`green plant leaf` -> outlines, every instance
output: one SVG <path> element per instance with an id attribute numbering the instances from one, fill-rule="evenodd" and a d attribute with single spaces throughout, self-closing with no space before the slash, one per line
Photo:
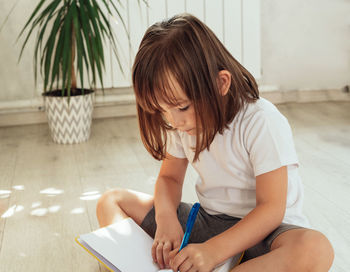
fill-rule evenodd
<path id="1" fill-rule="evenodd" d="M 77 78 L 79 73 L 81 88 L 83 91 L 84 89 L 84 78 L 83 61 L 84 51 L 85 51 L 81 36 L 79 20 L 78 19 L 79 15 L 76 3 L 74 3 L 73 10 L 73 23 L 75 32 L 77 51 Z"/>
<path id="2" fill-rule="evenodd" d="M 98 54 L 94 56 L 98 58 L 95 60 L 99 61 L 100 58 L 101 60 L 101 56 L 100 54 L 102 50 L 103 52 L 101 37 L 100 30 L 96 21 L 96 18 L 97 14 L 92 6 L 88 5 L 87 6 L 88 12 L 90 21 L 91 21 L 94 31 L 95 36 L 94 34 L 92 41 L 94 43 L 97 50 L 96 53 Z"/>
<path id="3" fill-rule="evenodd" d="M 120 68 L 121 72 L 125 75 L 119 56 L 116 41 L 118 42 L 118 41 L 113 30 L 109 21 L 105 16 L 100 8 L 99 7 L 99 12 L 106 26 L 108 32 L 107 36 L 110 42 L 111 47 L 114 54 L 117 60 L 119 68 Z M 111 3 L 116 11 L 118 16 L 121 21 L 129 42 L 129 47 L 131 47 L 130 40 L 130 36 L 125 23 L 118 9 L 114 4 L 113 2 Z M 112 11 L 108 6 L 108 2 L 107 4 L 106 0 L 102 0 L 104 4 L 108 10 L 112 18 L 113 16 Z M 120 1 L 118 1 L 120 4 L 121 5 Z M 101 23 L 102 25 L 102 20 Z"/>
<path id="4" fill-rule="evenodd" d="M 116 6 L 113 1 L 114 0 L 109 0 L 109 2 L 112 6 L 114 10 L 117 14 L 122 23 L 125 30 L 127 31 L 127 28 L 122 16 L 121 15 L 118 8 Z M 106 2 L 106 0 L 102 0 L 105 4 L 106 5 L 107 5 Z M 109 14 L 113 15 L 112 13 Z M 119 3 L 121 2 L 119 1 L 118 1 Z"/>
<path id="5" fill-rule="evenodd" d="M 90 75 L 90 64 L 89 49 L 87 45 L 85 40 L 84 27 L 82 23 L 81 13 L 81 9 L 82 8 L 78 9 L 78 15 L 79 13 L 78 21 L 80 25 L 80 29 L 79 36 L 81 39 L 81 43 L 83 50 L 82 54 L 83 56 L 83 60 L 84 66 L 87 72 L 87 75 L 89 84 L 91 84 Z"/>
<path id="6" fill-rule="evenodd" d="M 95 59 L 98 75 L 103 90 L 103 80 L 102 67 L 104 67 L 104 58 L 102 44 L 100 30 L 96 21 L 96 17 L 98 17 L 97 11 L 96 11 L 94 7 L 88 4 L 86 6 L 88 11 L 89 17 L 93 27 L 95 36 L 92 36 L 91 40 L 94 58 Z"/>
<path id="7" fill-rule="evenodd" d="M 67 93 L 70 93 L 70 90 L 71 86 L 68 86 L 68 82 L 70 82 L 71 78 L 70 70 L 71 68 L 71 39 L 72 9 L 71 10 L 70 7 L 71 3 L 67 2 L 66 6 L 67 10 L 67 11 L 63 25 L 64 31 L 64 41 L 63 50 L 62 71 L 62 86 L 63 92 L 66 87 L 67 89 Z"/>
<path id="8" fill-rule="evenodd" d="M 61 85 L 62 97 L 65 91 L 71 96 L 72 73 L 74 68 L 76 76 L 79 77 L 82 89 L 84 85 L 84 71 L 86 71 L 89 82 L 89 87 L 93 86 L 95 89 L 97 80 L 101 83 L 102 88 L 104 88 L 103 83 L 105 64 L 104 46 L 108 41 L 118 62 L 120 68 L 123 73 L 123 69 L 118 52 L 119 45 L 118 40 L 108 17 L 116 16 L 121 22 L 127 36 L 130 45 L 130 37 L 126 25 L 118 7 L 123 5 L 120 0 L 52 0 L 48 1 L 44 0 L 40 0 L 29 17 L 19 35 L 17 40 L 28 30 L 21 48 L 18 61 L 20 60 L 29 39 L 35 30 L 37 30 L 36 40 L 34 46 L 34 69 L 35 83 L 37 79 L 37 71 L 39 70 L 44 80 L 44 91 L 51 90 L 56 81 L 58 89 Z M 147 0 L 142 1 L 147 5 Z M 138 2 L 140 6 L 140 0 Z"/>
<path id="9" fill-rule="evenodd" d="M 52 68 L 51 78 L 51 82 L 49 90 L 51 90 L 55 80 L 57 81 L 57 85 L 59 82 L 60 69 L 61 63 L 63 50 L 64 38 L 64 32 L 62 26 L 61 26 L 56 35 L 58 35 L 55 51 L 54 57 L 54 61 L 51 70 Z M 57 87 L 58 90 L 58 85 Z M 59 31 L 59 35 L 58 33 Z"/>
<path id="10" fill-rule="evenodd" d="M 55 1 L 48 5 L 40 15 L 34 20 L 30 29 L 26 37 L 20 52 L 19 59 L 21 58 L 23 51 L 32 32 L 38 24 L 42 22 L 42 21 L 48 14 L 52 14 L 55 10 L 60 2 L 60 0 L 55 0 Z M 38 12 L 46 0 L 41 0 L 30 17 L 29 19 L 20 33 L 16 41 L 18 41 L 18 40 L 30 23 L 34 18 L 34 17 Z"/>
<path id="11" fill-rule="evenodd" d="M 46 23 L 41 24 L 38 32 L 39 34 L 35 44 L 34 55 L 34 69 L 35 87 L 37 84 L 37 64 L 38 54 L 42 47 L 43 37 L 44 35 L 49 22 L 55 15 L 58 16 L 60 16 L 62 9 L 59 10 L 51 13 L 50 13 L 45 22 Z M 41 58 L 41 65 L 42 67 L 43 59 L 43 58 Z M 59 2 L 59 1 L 60 0 L 56 1 Z"/>
<path id="12" fill-rule="evenodd" d="M 80 6 L 81 16 L 81 23 L 83 31 L 84 42 L 86 46 L 87 49 L 90 66 L 87 66 L 89 72 L 90 71 L 91 71 L 92 77 L 92 82 L 95 87 L 96 85 L 96 72 L 95 61 L 93 53 L 92 44 L 91 39 L 92 41 L 93 32 L 91 28 L 88 19 L 88 14 L 85 6 Z"/>
<path id="13" fill-rule="evenodd" d="M 47 87 L 49 83 L 49 77 L 51 65 L 52 56 L 52 52 L 53 52 L 58 30 L 60 27 L 61 23 L 61 19 L 60 17 L 61 13 L 60 11 L 57 15 L 55 20 L 50 34 L 48 38 L 44 49 L 46 53 L 45 55 L 44 76 L 44 92 L 48 91 L 47 90 Z M 51 82 L 55 79 L 51 77 Z"/>

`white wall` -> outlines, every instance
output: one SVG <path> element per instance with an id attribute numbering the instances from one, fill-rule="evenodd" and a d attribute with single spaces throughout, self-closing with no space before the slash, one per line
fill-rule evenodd
<path id="1" fill-rule="evenodd" d="M 262 76 L 258 83 L 262 85 L 274 85 L 283 90 L 308 89 L 330 89 L 339 88 L 350 83 L 350 1 L 346 0 L 287 0 L 283 1 L 271 0 L 262 0 L 261 5 L 261 64 Z M 28 17 L 29 12 L 33 10 L 37 1 L 30 1 L 20 0 L 13 14 L 6 25 L 0 33 L 0 102 L 26 100 L 40 96 L 41 91 L 40 84 L 35 91 L 32 70 L 32 54 L 33 50 L 30 46 L 26 49 L 24 57 L 21 62 L 21 71 L 27 71 L 24 73 L 19 71 L 17 64 L 17 59 L 21 42 L 14 44 L 18 32 L 19 26 L 23 26 Z M 0 0 L 0 25 L 11 8 L 14 1 Z M 213 0 L 204 0 L 211 5 Z M 174 0 L 167 0 L 168 6 Z M 186 3 L 195 0 L 185 0 Z"/>
<path id="2" fill-rule="evenodd" d="M 32 54 L 28 53 L 34 51 L 34 48 L 31 43 L 26 50 L 20 63 L 21 69 L 18 68 L 17 61 L 20 51 L 20 46 L 22 39 L 17 43 L 15 43 L 21 27 L 23 27 L 28 17 L 28 11 L 34 10 L 37 1 L 32 0 L 30 1 L 21 0 L 17 5 L 0 33 L 0 101 L 22 100 L 29 99 L 36 95 L 36 91 L 34 88 L 34 80 L 33 73 L 28 71 L 33 71 L 32 58 L 33 60 Z M 0 0 L 0 26 L 1 26 L 14 4 L 17 0 L 12 1 Z"/>
<path id="3" fill-rule="evenodd" d="M 260 61 L 260 0 L 152 0 L 148 0 L 148 6 L 141 0 L 121 0 L 122 8 L 117 4 L 120 8 L 123 19 L 130 34 L 131 47 L 129 47 L 126 34 L 121 23 L 115 25 L 115 20 L 111 20 L 111 24 L 118 37 L 119 51 L 121 55 L 121 61 L 125 74 L 121 73 L 117 60 L 111 52 L 109 44 L 105 44 L 106 70 L 104 74 L 104 84 L 105 88 L 131 86 L 130 70 L 141 39 L 147 27 L 155 22 L 182 12 L 190 12 L 205 22 L 216 34 L 234 56 L 255 76 L 259 79 L 261 70 Z M 16 61 L 23 38 L 14 46 L 14 41 L 34 7 L 35 1 L 26 1 L 22 0 L 10 1 L 0 0 L 2 5 L 0 9 L 0 18 L 5 18 L 15 2 L 19 3 L 12 13 L 1 34 L 0 57 L 4 61 L 0 66 L 1 75 L 0 79 L 4 91 L 0 93 L 0 102 L 13 101 L 12 105 L 16 104 L 16 100 L 27 100 L 19 104 L 33 104 L 31 100 L 39 99 L 42 88 L 40 77 L 36 91 L 33 84 L 32 59 L 34 39 L 31 37 L 20 65 L 17 65 Z M 0 110 L 7 103 L 0 103 Z M 113 16 L 120 21 L 117 15 Z M 101 87 L 97 82 L 97 88 Z"/>
<path id="4" fill-rule="evenodd" d="M 306 89 L 329 89 L 340 88 L 350 83 L 350 0 L 289 0 L 285 1 L 275 0 L 263 0 L 261 4 L 261 20 L 262 29 L 261 33 L 262 53 L 262 75 L 261 84 L 272 85 L 277 85 L 283 90 Z"/>

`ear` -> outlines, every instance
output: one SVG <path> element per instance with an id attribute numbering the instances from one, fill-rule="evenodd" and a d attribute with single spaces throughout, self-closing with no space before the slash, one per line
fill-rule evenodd
<path id="1" fill-rule="evenodd" d="M 218 72 L 217 82 L 220 94 L 223 96 L 225 96 L 228 92 L 231 85 L 231 74 L 229 71 L 225 70 L 222 70 Z"/>

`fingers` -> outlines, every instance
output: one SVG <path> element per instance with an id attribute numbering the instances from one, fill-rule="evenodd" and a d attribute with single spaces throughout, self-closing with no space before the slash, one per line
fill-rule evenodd
<path id="1" fill-rule="evenodd" d="M 154 262 L 158 264 L 161 269 L 166 268 L 164 267 L 169 267 L 169 263 L 170 259 L 169 255 L 172 249 L 172 243 L 168 241 L 164 243 L 162 242 L 154 242 L 152 246 L 152 258 Z"/>
<path id="2" fill-rule="evenodd" d="M 191 262 L 187 262 L 186 261 L 188 257 L 187 254 L 183 254 L 183 251 L 179 252 L 175 250 L 174 249 L 171 253 L 172 258 L 170 260 L 170 266 L 173 271 L 188 271 L 192 266 Z M 185 265 L 185 261 L 187 264 L 188 265 Z M 173 257 L 174 253 L 176 255 Z M 183 265 L 184 265 L 184 267 L 180 267 Z M 185 270 L 186 269 L 188 270 Z"/>
<path id="3" fill-rule="evenodd" d="M 173 249 L 177 249 L 178 252 L 181 245 L 182 240 L 178 240 L 174 242 L 173 245 Z"/>
<path id="4" fill-rule="evenodd" d="M 169 267 L 169 260 L 170 260 L 169 256 L 170 252 L 172 249 L 172 244 L 170 242 L 166 242 L 165 244 L 164 242 L 163 251 L 163 255 L 164 263 L 166 267 Z"/>
<path id="5" fill-rule="evenodd" d="M 154 241 L 152 245 L 152 250 L 151 248 L 153 262 L 156 263 L 157 263 L 156 253 L 156 249 L 158 244 L 159 243 Z"/>
<path id="6" fill-rule="evenodd" d="M 158 243 L 157 247 L 156 248 L 156 261 L 161 269 L 165 268 L 164 267 L 163 252 L 163 243 Z"/>
<path id="7" fill-rule="evenodd" d="M 185 261 L 184 263 L 180 265 L 179 270 L 181 272 L 183 272 L 196 271 L 191 262 Z"/>
<path id="8" fill-rule="evenodd" d="M 187 259 L 185 259 L 183 263 L 179 264 L 181 265 L 177 267 L 179 268 L 170 267 L 174 270 L 172 271 L 189 272 L 196 272 L 198 271 L 194 265 L 189 259 L 188 257 Z"/>
<path id="9" fill-rule="evenodd" d="M 189 272 L 197 272 L 200 270 L 197 270 L 193 265 L 190 270 L 186 271 Z"/>
<path id="10" fill-rule="evenodd" d="M 172 260 L 179 252 L 179 247 L 178 247 L 176 248 L 175 248 L 171 251 L 170 251 L 169 255 L 169 259 Z"/>

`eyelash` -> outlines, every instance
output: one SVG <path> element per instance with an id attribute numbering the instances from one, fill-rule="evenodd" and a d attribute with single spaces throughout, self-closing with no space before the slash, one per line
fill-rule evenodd
<path id="1" fill-rule="evenodd" d="M 179 108 L 180 111 L 184 111 L 189 110 L 187 109 L 191 106 L 189 105 L 187 106 L 186 106 L 183 108 Z"/>

